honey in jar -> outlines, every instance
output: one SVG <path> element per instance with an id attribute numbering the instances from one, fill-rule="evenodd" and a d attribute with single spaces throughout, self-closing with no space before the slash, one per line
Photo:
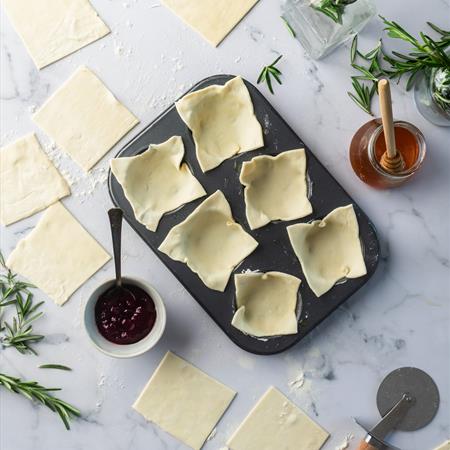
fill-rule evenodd
<path id="1" fill-rule="evenodd" d="M 350 159 L 353 169 L 358 177 L 367 184 L 375 188 L 384 189 L 395 187 L 401 185 L 407 181 L 419 170 L 423 163 L 426 152 L 426 146 L 424 137 L 420 131 L 413 125 L 409 123 L 401 121 L 395 121 L 394 125 L 396 145 L 397 150 L 402 156 L 404 163 L 404 167 L 400 172 L 394 173 L 388 172 L 380 163 L 382 157 L 386 150 L 386 146 L 381 119 L 374 119 L 365 124 L 357 131 L 352 140 L 350 147 Z"/>

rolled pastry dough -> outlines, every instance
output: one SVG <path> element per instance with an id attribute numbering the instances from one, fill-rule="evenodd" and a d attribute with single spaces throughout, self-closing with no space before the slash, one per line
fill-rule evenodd
<path id="1" fill-rule="evenodd" d="M 186 23 L 199 33 L 210 43 L 216 47 L 232 30 L 259 0 L 162 0 L 162 3 L 170 9 Z"/>
<path id="2" fill-rule="evenodd" d="M 301 223 L 287 227 L 291 244 L 299 260 L 308 283 L 314 293 L 319 297 L 332 288 L 339 279 L 346 278 L 357 278 L 363 276 L 367 273 L 359 237 L 359 228 L 357 219 L 352 204 L 332 210 L 324 219 L 315 221 L 311 223 Z"/>
<path id="3" fill-rule="evenodd" d="M 184 360 L 168 351 L 133 406 L 136 411 L 187 445 L 196 450 L 200 449 L 234 398 L 235 392 L 204 373 Z"/>
<path id="4" fill-rule="evenodd" d="M 312 207 L 307 195 L 306 170 L 306 157 L 304 148 L 281 153 L 276 156 L 258 156 L 243 164 L 240 176 L 240 182 L 246 187 L 244 192 L 245 198 L 247 219 L 251 229 L 259 228 L 274 220 L 281 220 L 288 221 L 304 217 L 312 213 Z"/>
<path id="5" fill-rule="evenodd" d="M 86 67 L 81 66 L 60 89 L 56 91 L 36 113 L 33 117 L 34 121 L 65 151 L 86 171 L 90 170 L 122 137 L 138 124 L 139 120 L 118 101 L 95 74 Z"/>
<path id="6" fill-rule="evenodd" d="M 241 225 L 234 221 L 230 207 L 222 191 L 217 191 L 204 201 L 182 222 L 173 228 L 168 234 L 158 249 L 173 259 L 185 263 L 192 271 L 198 275 L 205 285 L 212 289 L 223 292 L 234 268 L 250 254 L 254 251 L 258 244 L 256 240 L 242 229 Z"/>
<path id="7" fill-rule="evenodd" d="M 175 136 L 160 145 L 150 145 L 148 150 L 137 156 L 112 159 L 110 165 L 113 173 L 118 181 L 122 185 L 125 195 L 132 207 L 137 220 L 143 224 L 151 231 L 156 231 L 161 218 L 165 213 L 172 211 L 185 204 L 206 195 L 205 190 L 193 175 L 187 165 L 182 162 L 185 150 L 181 137 Z"/>
<path id="8" fill-rule="evenodd" d="M 20 241 L 7 260 L 6 265 L 12 270 L 20 274 L 28 279 L 51 298 L 59 305 L 64 304 L 74 292 L 107 262 L 111 258 L 108 254 L 65 208 L 62 204 L 58 202 L 48 208 L 45 212 L 35 228 L 25 238 Z"/>
<path id="9" fill-rule="evenodd" d="M 8 225 L 31 215 L 46 208 L 60 199 L 70 194 L 70 187 L 44 152 L 34 134 L 30 134 L 22 138 L 0 150 L 0 220 L 3 225 Z"/>
<path id="10" fill-rule="evenodd" d="M 243 80 L 239 77 L 232 79 L 222 86 L 214 85 L 188 94 L 176 103 L 176 108 L 182 119 L 191 130 L 195 141 L 197 158 L 203 173 L 218 166 L 227 159 L 239 153 L 254 150 L 264 146 L 263 134 L 261 126 L 255 116 L 252 101 Z"/>
<path id="11" fill-rule="evenodd" d="M 247 334 L 258 337 L 284 335 L 297 333 L 298 329 L 296 311 L 298 292 L 301 280 L 291 275 L 279 272 L 268 272 L 266 273 L 252 273 L 238 274 L 234 275 L 236 290 L 236 301 L 237 309 L 232 320 L 232 325 Z"/>
<path id="12" fill-rule="evenodd" d="M 88 0 L 2 0 L 5 10 L 18 33 L 22 39 L 36 66 L 40 69 L 107 35 L 111 31 L 100 18 Z"/>
<path id="13" fill-rule="evenodd" d="M 270 387 L 226 444 L 232 450 L 319 450 L 324 444 L 328 438 L 329 434 L 275 388 Z"/>

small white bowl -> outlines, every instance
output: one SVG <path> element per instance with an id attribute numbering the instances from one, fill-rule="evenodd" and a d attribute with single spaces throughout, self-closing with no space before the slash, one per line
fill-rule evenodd
<path id="1" fill-rule="evenodd" d="M 110 342 L 101 335 L 96 324 L 95 315 L 95 306 L 99 296 L 115 284 L 115 280 L 108 280 L 104 282 L 94 290 L 86 303 L 84 313 L 84 325 L 88 335 L 95 347 L 102 352 L 112 357 L 121 358 L 130 358 L 138 356 L 144 353 L 154 347 L 160 339 L 164 331 L 166 323 L 166 312 L 164 304 L 159 294 L 154 287 L 140 279 L 127 277 L 122 277 L 124 284 L 133 284 L 147 292 L 153 300 L 156 308 L 156 319 L 153 327 L 149 334 L 139 341 L 133 344 L 120 345 Z"/>

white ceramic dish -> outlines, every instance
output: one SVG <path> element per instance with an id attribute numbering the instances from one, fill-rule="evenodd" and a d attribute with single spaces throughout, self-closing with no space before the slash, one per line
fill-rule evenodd
<path id="1" fill-rule="evenodd" d="M 151 331 L 145 338 L 133 344 L 121 345 L 110 342 L 101 335 L 96 324 L 95 317 L 95 305 L 100 295 L 115 284 L 115 280 L 108 280 L 104 282 L 93 291 L 85 305 L 84 314 L 84 324 L 88 335 L 95 347 L 102 352 L 112 357 L 121 358 L 129 358 L 139 356 L 154 347 L 161 337 L 164 331 L 166 323 L 166 312 L 164 304 L 161 297 L 154 287 L 140 279 L 128 277 L 122 277 L 123 282 L 136 285 L 148 293 L 155 303 L 156 311 L 156 321 Z"/>

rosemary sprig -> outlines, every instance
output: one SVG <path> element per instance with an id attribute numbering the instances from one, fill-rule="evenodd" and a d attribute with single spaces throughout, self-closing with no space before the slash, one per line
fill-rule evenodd
<path id="1" fill-rule="evenodd" d="M 16 294 L 27 295 L 30 293 L 28 288 L 35 288 L 32 284 L 24 282 L 17 280 L 17 275 L 12 273 L 6 265 L 5 260 L 2 253 L 0 251 L 0 268 L 6 273 L 0 273 L 0 308 L 16 303 Z"/>
<path id="2" fill-rule="evenodd" d="M 397 23 L 380 16 L 385 26 L 385 30 L 389 37 L 400 39 L 409 43 L 413 47 L 407 55 L 394 51 L 390 55 L 383 51 L 381 39 L 375 48 L 364 54 L 358 50 L 356 35 L 352 43 L 350 52 L 351 66 L 360 73 L 351 77 L 354 92 L 347 92 L 351 99 L 366 112 L 372 115 L 371 105 L 373 97 L 377 91 L 377 83 L 380 77 L 387 77 L 395 79 L 399 82 L 404 75 L 408 75 L 406 90 L 409 91 L 414 85 L 420 72 L 428 68 L 440 68 L 445 72 L 442 77 L 446 81 L 437 92 L 433 93 L 433 99 L 444 109 L 449 108 L 450 100 L 442 95 L 447 86 L 446 82 L 450 83 L 448 73 L 450 69 L 450 59 L 445 50 L 450 46 L 450 31 L 446 31 L 431 23 L 427 22 L 430 27 L 442 37 L 437 41 L 420 32 L 420 41 L 415 38 Z M 360 65 L 355 61 L 359 58 L 363 61 Z M 388 64 L 388 69 L 382 66 Z"/>
<path id="3" fill-rule="evenodd" d="M 296 37 L 296 33 L 295 31 L 287 20 L 282 16 L 280 16 L 280 17 L 285 25 L 287 29 L 291 35 L 291 36 L 295 38 Z"/>
<path id="4" fill-rule="evenodd" d="M 31 323 L 43 315 L 43 312 L 36 312 L 37 310 L 44 302 L 33 304 L 33 296 L 30 292 L 25 299 L 25 301 L 20 293 L 17 293 L 15 301 L 17 316 L 13 318 L 12 325 L 5 321 L 4 324 L 5 335 L 2 339 L 3 346 L 8 347 L 13 347 L 22 354 L 30 353 L 37 354 L 31 345 L 40 341 L 45 337 L 42 335 L 32 334 L 33 329 Z"/>
<path id="5" fill-rule="evenodd" d="M 272 81 L 272 76 L 281 86 L 282 82 L 280 78 L 282 72 L 275 66 L 281 59 L 284 55 L 279 55 L 270 65 L 263 67 L 263 68 L 258 78 L 257 83 L 265 82 L 270 92 L 274 94 L 273 86 Z"/>
<path id="6" fill-rule="evenodd" d="M 33 304 L 33 295 L 29 289 L 35 287 L 31 284 L 18 280 L 16 275 L 6 266 L 4 258 L 0 251 L 0 265 L 4 272 L 0 276 L 0 289 L 1 293 L 0 304 L 0 309 L 9 305 L 15 305 L 16 313 L 12 320 L 12 324 L 5 321 L 0 326 L 0 331 L 5 333 L 1 336 L 0 341 L 4 347 L 13 347 L 22 354 L 30 353 L 37 354 L 31 345 L 38 342 L 43 339 L 42 335 L 33 334 L 32 322 L 41 317 L 43 313 L 37 311 L 44 302 Z"/>
<path id="7" fill-rule="evenodd" d="M 38 368 L 43 369 L 53 369 L 67 371 L 71 371 L 73 370 L 69 367 L 63 365 L 57 364 L 43 364 L 39 366 L 38 367 Z"/>
<path id="8" fill-rule="evenodd" d="M 76 408 L 68 403 L 50 394 L 50 392 L 60 391 L 60 388 L 46 388 L 34 381 L 24 381 L 19 378 L 16 378 L 0 373 L 0 385 L 13 392 L 24 396 L 30 400 L 35 400 L 48 407 L 52 411 L 57 413 L 63 422 L 68 431 L 70 428 L 70 421 L 73 417 L 77 417 L 81 416 L 81 412 Z"/>

